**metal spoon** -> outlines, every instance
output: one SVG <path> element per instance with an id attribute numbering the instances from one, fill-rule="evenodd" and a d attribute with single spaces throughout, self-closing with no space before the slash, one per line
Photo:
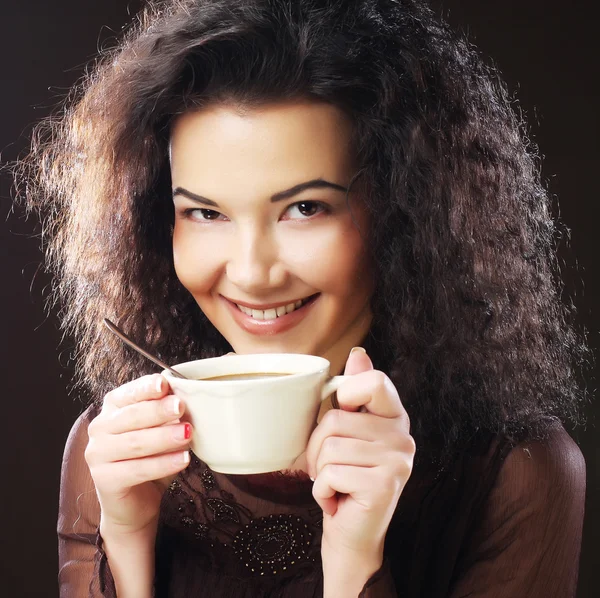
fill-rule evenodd
<path id="1" fill-rule="evenodd" d="M 124 332 L 108 319 L 104 317 L 103 321 L 107 328 L 124 342 L 132 348 L 150 360 L 164 369 L 168 370 L 172 375 L 178 378 L 186 379 L 186 377 L 178 372 L 156 357 L 144 350 L 128 337 Z"/>

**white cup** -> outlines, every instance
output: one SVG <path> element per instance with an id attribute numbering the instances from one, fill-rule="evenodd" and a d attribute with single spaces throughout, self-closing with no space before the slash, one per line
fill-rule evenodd
<path id="1" fill-rule="evenodd" d="M 330 362 L 322 357 L 300 354 L 278 354 L 274 353 L 224 356 L 177 364 L 174 368 L 189 379 L 174 378 L 167 370 L 161 372 L 168 380 L 173 392 L 185 403 L 187 417 L 193 427 L 191 446 L 194 453 L 214 471 L 233 474 L 250 474 L 270 472 L 289 468 L 306 448 L 310 435 L 315 426 L 321 402 L 338 389 L 345 376 L 329 377 Z M 247 379 L 205 380 L 219 376 L 260 373 L 282 374 L 286 375 Z"/>

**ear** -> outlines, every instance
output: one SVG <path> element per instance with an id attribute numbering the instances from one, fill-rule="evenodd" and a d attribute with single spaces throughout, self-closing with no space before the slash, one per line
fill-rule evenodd
<path id="1" fill-rule="evenodd" d="M 351 351 L 347 360 L 344 372 L 345 375 L 353 375 L 374 369 L 371 361 L 365 350 L 361 347 L 354 347 Z"/>

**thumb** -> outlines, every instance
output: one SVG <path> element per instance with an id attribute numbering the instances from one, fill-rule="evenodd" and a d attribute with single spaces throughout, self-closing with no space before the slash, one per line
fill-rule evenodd
<path id="1" fill-rule="evenodd" d="M 371 361 L 365 350 L 361 347 L 354 347 L 351 351 L 347 360 L 344 372 L 344 375 L 353 375 L 374 369 Z"/>

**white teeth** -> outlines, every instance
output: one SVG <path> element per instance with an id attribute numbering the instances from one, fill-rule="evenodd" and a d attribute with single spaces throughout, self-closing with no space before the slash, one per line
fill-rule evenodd
<path id="1" fill-rule="evenodd" d="M 266 310 L 254 310 L 238 304 L 236 304 L 239 310 L 257 320 L 273 320 L 281 316 L 292 312 L 302 306 L 306 302 L 303 300 L 299 301 L 275 308 L 273 308 Z"/>

